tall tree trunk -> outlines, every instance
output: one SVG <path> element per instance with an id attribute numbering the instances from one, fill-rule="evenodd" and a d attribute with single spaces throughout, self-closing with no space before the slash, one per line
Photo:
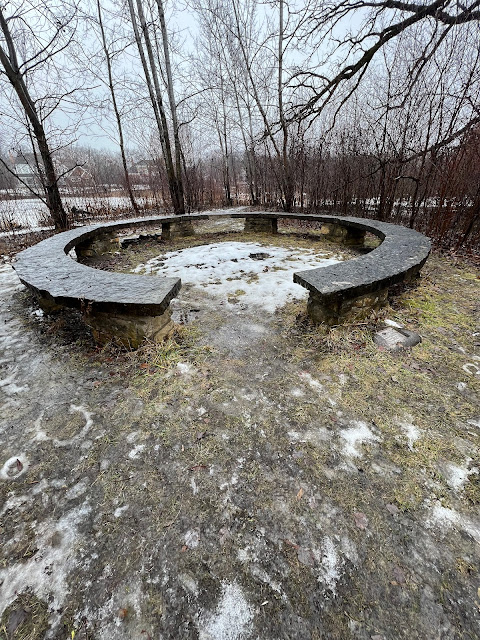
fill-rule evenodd
<path id="1" fill-rule="evenodd" d="M 179 132 L 179 125 L 177 111 L 177 105 L 175 99 L 169 45 L 164 12 L 162 0 L 156 2 L 159 15 L 161 31 L 167 81 L 167 91 L 172 119 L 174 143 L 176 176 L 177 180 L 178 197 L 183 201 L 184 199 L 184 192 L 182 176 L 182 150 Z"/>
<path id="2" fill-rule="evenodd" d="M 116 98 L 114 87 L 111 60 L 107 45 L 103 23 L 101 9 L 100 0 L 97 0 L 97 5 L 98 17 L 101 34 L 103 48 L 107 65 L 108 79 L 108 85 L 111 97 L 116 120 L 119 139 L 119 144 L 126 186 L 133 209 L 138 216 L 139 214 L 139 209 L 133 193 L 126 158 L 124 141 L 123 128 Z"/>
<path id="3" fill-rule="evenodd" d="M 279 26 L 278 49 L 278 101 L 279 117 L 283 136 L 281 158 L 282 163 L 283 185 L 283 209 L 288 212 L 292 210 L 294 203 L 294 193 L 295 187 L 288 152 L 288 128 L 284 112 L 283 101 L 283 59 L 284 53 L 283 49 L 284 27 L 284 0 L 280 0 L 279 5 Z"/>
<path id="4" fill-rule="evenodd" d="M 39 169 L 43 174 L 43 183 L 47 205 L 57 231 L 62 231 L 68 228 L 68 218 L 63 205 L 58 186 L 58 181 L 45 130 L 36 110 L 35 104 L 28 90 L 22 73 L 19 68 L 16 52 L 11 34 L 3 12 L 3 7 L 0 7 L 0 26 L 7 44 L 8 55 L 0 45 L 0 61 L 10 82 L 16 93 L 21 103 L 32 129 L 43 164 Z"/>
<path id="5" fill-rule="evenodd" d="M 168 185 L 174 213 L 178 215 L 184 214 L 185 210 L 182 180 L 176 174 L 173 159 L 167 120 L 163 103 L 155 61 L 141 0 L 137 0 L 138 15 L 140 22 L 150 65 L 150 70 L 145 53 L 132 0 L 128 0 L 129 8 L 137 46 L 145 76 L 147 86 L 155 117 L 160 138 L 167 176 Z"/>

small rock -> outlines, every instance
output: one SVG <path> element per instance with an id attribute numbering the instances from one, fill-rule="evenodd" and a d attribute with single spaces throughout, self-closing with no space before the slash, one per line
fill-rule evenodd
<path id="1" fill-rule="evenodd" d="M 363 530 L 367 529 L 368 525 L 369 522 L 367 517 L 364 513 L 360 512 L 355 512 L 354 515 L 355 524 L 359 529 Z"/>
<path id="2" fill-rule="evenodd" d="M 394 351 L 409 347 L 412 347 L 421 342 L 421 337 L 419 334 L 403 329 L 396 329 L 389 327 L 374 334 L 374 343 L 383 348 Z"/>
<path id="3" fill-rule="evenodd" d="M 398 507 L 394 504 L 392 503 L 388 503 L 386 506 L 387 510 L 393 515 L 397 515 L 400 511 Z"/>

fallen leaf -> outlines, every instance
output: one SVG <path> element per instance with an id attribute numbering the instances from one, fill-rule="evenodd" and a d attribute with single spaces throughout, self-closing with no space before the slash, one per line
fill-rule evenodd
<path id="1" fill-rule="evenodd" d="M 16 462 L 16 467 L 18 472 L 21 472 L 23 469 L 23 464 L 17 457 Z"/>
<path id="2" fill-rule="evenodd" d="M 367 517 L 364 513 L 360 512 L 355 512 L 354 514 L 354 518 L 356 526 L 360 529 L 363 530 L 367 529 L 368 525 L 368 521 L 369 522 Z"/>
<path id="3" fill-rule="evenodd" d="M 196 465 L 190 468 L 190 471 L 205 470 L 208 468 L 206 465 L 200 464 L 198 465 Z"/>
<path id="4" fill-rule="evenodd" d="M 118 611 L 118 617 L 120 620 L 124 620 L 127 616 L 128 614 L 128 610 L 125 608 L 120 608 Z"/>
<path id="5" fill-rule="evenodd" d="M 181 551 L 182 553 L 187 551 L 188 550 L 188 546 L 184 545 L 183 545 L 181 549 Z"/>
<path id="6" fill-rule="evenodd" d="M 296 500 L 300 500 L 302 497 L 304 493 L 303 487 L 302 489 L 301 487 L 297 494 L 296 498 L 298 499 Z"/>

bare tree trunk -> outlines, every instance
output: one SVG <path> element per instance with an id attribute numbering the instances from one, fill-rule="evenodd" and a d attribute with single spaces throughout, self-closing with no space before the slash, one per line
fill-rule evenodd
<path id="1" fill-rule="evenodd" d="M 22 73 L 19 68 L 15 47 L 8 25 L 3 12 L 3 7 L 0 7 L 0 24 L 8 49 L 8 55 L 0 45 L 0 61 L 10 82 L 16 93 L 21 103 L 32 129 L 43 164 L 43 180 L 46 202 L 56 230 L 61 231 L 68 228 L 68 219 L 60 196 L 57 177 L 51 153 L 43 125 L 39 117 L 33 100 L 28 90 Z"/>
<path id="2" fill-rule="evenodd" d="M 292 210 L 294 202 L 294 184 L 288 152 L 288 129 L 283 106 L 283 57 L 284 53 L 283 49 L 284 27 L 284 0 L 280 0 L 279 5 L 279 26 L 278 49 L 278 99 L 279 117 L 283 136 L 282 145 L 282 152 L 281 156 L 283 172 L 283 209 L 288 212 Z"/>
<path id="3" fill-rule="evenodd" d="M 138 15 L 144 38 L 151 72 L 145 54 L 132 0 L 128 0 L 128 4 L 136 42 L 145 76 L 150 98 L 156 119 L 166 169 L 169 188 L 174 214 L 181 215 L 185 213 L 182 178 L 176 174 L 173 160 L 167 121 L 161 93 L 157 71 L 150 38 L 142 6 L 141 0 L 137 0 Z"/>
<path id="4" fill-rule="evenodd" d="M 167 89 L 172 120 L 174 141 L 176 174 L 177 180 L 178 197 L 182 200 L 184 199 L 182 175 L 182 153 L 177 112 L 177 106 L 174 94 L 173 80 L 168 39 L 162 0 L 156 0 L 159 15 L 165 63 L 167 82 Z"/>
<path id="5" fill-rule="evenodd" d="M 102 18 L 100 0 L 97 0 L 98 19 L 100 28 L 103 48 L 107 65 L 108 79 L 108 85 L 111 97 L 116 120 L 119 137 L 119 144 L 124 172 L 125 181 L 128 193 L 133 209 L 138 216 L 139 214 L 139 208 L 134 196 L 128 170 L 124 143 L 123 128 L 116 98 L 114 87 L 112 71 L 111 58 L 108 50 Z"/>

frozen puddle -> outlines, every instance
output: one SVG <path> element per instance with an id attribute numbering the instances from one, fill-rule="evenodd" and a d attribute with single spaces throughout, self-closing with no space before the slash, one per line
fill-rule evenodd
<path id="1" fill-rule="evenodd" d="M 283 248 L 270 245 L 266 246 L 258 243 L 225 242 L 189 248 L 164 254 L 138 266 L 133 272 L 177 277 L 181 277 L 183 285 L 191 285 L 198 288 L 202 287 L 210 294 L 222 299 L 227 304 L 236 304 L 255 305 L 270 313 L 294 298 L 303 298 L 307 296 L 307 290 L 293 282 L 293 272 L 330 265 L 342 261 L 340 256 L 331 257 L 331 254 L 322 254 L 314 249 L 294 248 Z"/>

